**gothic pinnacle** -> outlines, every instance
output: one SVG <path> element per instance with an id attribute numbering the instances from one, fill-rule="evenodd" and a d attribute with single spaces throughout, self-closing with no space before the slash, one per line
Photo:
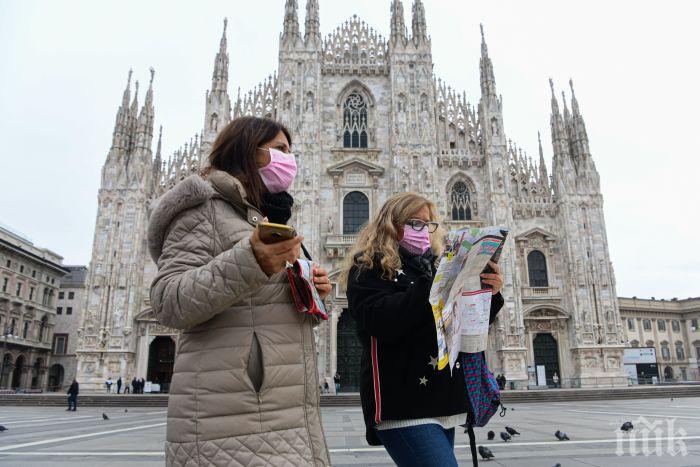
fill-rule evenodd
<path id="1" fill-rule="evenodd" d="M 559 114 L 559 109 L 558 104 L 555 93 L 553 80 L 550 76 L 549 81 L 551 92 L 551 97 L 552 117 L 560 115 Z"/>
<path id="2" fill-rule="evenodd" d="M 564 119 L 567 120 L 568 120 L 570 116 L 567 104 L 565 93 L 566 92 L 562 90 L 562 96 L 563 104 L 564 110 L 563 108 Z"/>
<path id="3" fill-rule="evenodd" d="M 426 34 L 427 25 L 426 27 L 425 10 L 421 0 L 414 0 L 412 8 L 412 37 L 415 44 L 418 45 L 427 39 Z"/>
<path id="4" fill-rule="evenodd" d="M 224 20 L 224 25 L 221 39 L 220 40 L 220 52 L 225 53 L 226 53 L 227 45 L 226 33 L 227 31 L 227 17 L 225 17 Z"/>
<path id="5" fill-rule="evenodd" d="M 572 112 L 574 116 L 578 116 L 580 115 L 578 103 L 575 95 L 573 81 L 570 77 L 569 83 L 571 91 L 571 96 L 572 96 L 571 100 Z"/>
<path id="6" fill-rule="evenodd" d="M 406 35 L 406 29 L 404 21 L 404 12 L 401 0 L 392 0 L 391 9 L 391 38 L 392 42 L 400 42 L 405 45 Z"/>
<path id="7" fill-rule="evenodd" d="M 491 60 L 489 56 L 484 33 L 483 24 L 480 24 L 480 28 L 482 40 L 481 45 L 480 72 L 481 89 L 482 97 L 487 96 L 496 97 L 495 77 Z"/>
<path id="8" fill-rule="evenodd" d="M 319 27 L 320 23 L 319 16 L 319 9 L 318 0 L 307 0 L 306 7 L 305 30 L 305 41 L 308 41 L 310 37 L 313 38 L 318 38 L 320 41 L 320 34 Z"/>
<path id="9" fill-rule="evenodd" d="M 283 39 L 289 39 L 299 37 L 299 26 L 297 12 L 297 4 L 296 0 L 286 0 L 285 5 L 285 10 L 283 28 L 283 33 L 282 35 Z"/>

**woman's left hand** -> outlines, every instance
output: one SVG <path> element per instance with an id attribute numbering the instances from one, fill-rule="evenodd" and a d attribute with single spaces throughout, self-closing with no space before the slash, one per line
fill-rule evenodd
<path id="1" fill-rule="evenodd" d="M 313 276 L 314 284 L 321 299 L 323 300 L 327 297 L 331 290 L 332 286 L 326 270 L 318 266 L 314 266 L 313 272 Z"/>
<path id="2" fill-rule="evenodd" d="M 499 266 L 495 262 L 489 261 L 488 265 L 493 269 L 494 273 L 482 273 L 480 276 L 484 283 L 492 286 L 492 294 L 494 295 L 500 292 L 503 286 L 503 280 Z"/>

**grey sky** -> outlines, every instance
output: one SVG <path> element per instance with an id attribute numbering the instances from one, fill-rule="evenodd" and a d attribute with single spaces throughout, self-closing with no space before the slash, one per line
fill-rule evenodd
<path id="1" fill-rule="evenodd" d="M 535 157 L 537 153 L 537 130 L 541 130 L 548 165 L 551 158 L 549 122 L 550 100 L 548 77 L 552 77 L 558 90 L 567 89 L 571 76 L 589 134 L 591 150 L 601 176 L 610 249 L 620 296 L 681 298 L 700 295 L 700 197 L 699 193 L 700 153 L 696 139 L 700 105 L 699 2 L 604 1 L 572 2 L 424 0 L 436 75 L 477 103 L 479 95 L 479 23 L 483 21 L 499 92 L 503 96 L 505 133 Z M 284 0 L 174 2 L 170 1 L 40 1 L 0 0 L 0 221 L 64 256 L 67 264 L 88 264 L 91 252 L 100 170 L 110 145 L 114 119 L 130 66 L 143 85 L 147 83 L 149 65 L 155 68 L 156 125 L 163 124 L 165 154 L 180 146 L 203 127 L 204 91 L 208 88 L 224 16 L 229 18 L 230 94 L 234 97 L 239 86 L 245 92 L 276 69 Z M 355 13 L 386 37 L 389 29 L 389 0 L 357 0 L 353 2 L 320 0 L 321 29 L 324 36 Z M 404 0 L 406 23 L 410 26 L 411 0 Z M 300 22 L 303 28 L 305 0 L 300 0 Z"/>

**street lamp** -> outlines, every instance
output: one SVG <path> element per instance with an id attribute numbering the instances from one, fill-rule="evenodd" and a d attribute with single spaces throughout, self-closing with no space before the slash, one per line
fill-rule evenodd
<path id="1" fill-rule="evenodd" d="M 5 355 L 6 349 L 7 339 L 18 339 L 19 337 L 12 334 L 13 329 L 9 326 L 5 326 L 3 330 L 2 337 L 2 361 L 0 365 L 0 389 L 2 386 L 2 378 L 4 377 L 5 359 Z"/>

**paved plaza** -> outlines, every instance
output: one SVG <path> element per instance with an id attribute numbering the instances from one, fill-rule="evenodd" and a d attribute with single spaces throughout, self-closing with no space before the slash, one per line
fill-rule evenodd
<path id="1" fill-rule="evenodd" d="M 549 467 L 559 462 L 563 466 L 700 466 L 700 398 L 573 402 L 545 404 L 513 404 L 504 418 L 495 417 L 488 427 L 477 431 L 477 442 L 490 448 L 497 458 L 483 465 L 498 466 Z M 110 466 L 127 465 L 132 467 L 164 465 L 162 449 L 165 434 L 165 410 L 158 408 L 105 408 L 85 407 L 73 413 L 58 407 L 0 407 L 0 423 L 9 429 L 0 434 L 0 466 Z M 354 465 L 373 466 L 393 465 L 381 447 L 368 447 L 364 440 L 364 427 L 359 407 L 323 408 L 324 426 L 334 466 Z M 470 465 L 467 436 L 460 430 L 457 435 L 456 450 L 460 465 Z M 498 435 L 505 425 L 515 428 L 523 434 L 507 444 L 501 441 Z M 635 423 L 635 431 L 621 436 L 618 427 L 627 419 Z M 552 434 L 558 429 L 567 432 L 572 441 L 558 442 Z M 486 441 L 487 430 L 496 431 L 496 441 Z M 110 416 L 109 420 L 102 420 L 102 412 Z M 625 455 L 617 454 L 622 449 Z"/>

